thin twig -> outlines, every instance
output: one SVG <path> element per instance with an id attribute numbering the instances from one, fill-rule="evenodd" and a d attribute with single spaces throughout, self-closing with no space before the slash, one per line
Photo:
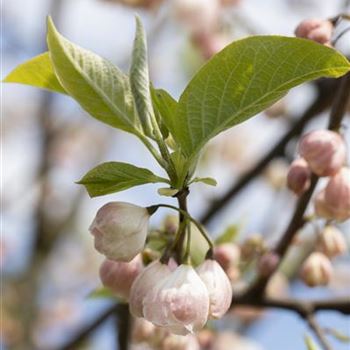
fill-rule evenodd
<path id="1" fill-rule="evenodd" d="M 297 232 L 304 224 L 304 215 L 316 187 L 318 180 L 318 176 L 313 173 L 311 180 L 311 185 L 308 191 L 302 195 L 297 203 L 294 213 L 285 231 L 275 249 L 274 252 L 279 255 L 282 261 L 288 249 L 290 244 Z M 340 78 L 340 82 L 330 115 L 330 119 L 328 129 L 338 131 L 341 126 L 342 120 L 346 113 L 347 106 L 350 96 L 350 73 Z M 263 293 L 269 280 L 270 276 L 259 276 L 256 282 L 251 286 L 247 292 L 248 294 L 257 295 Z"/>
<path id="2" fill-rule="evenodd" d="M 90 324 L 80 330 L 76 336 L 70 341 L 61 347 L 56 350 L 72 350 L 76 349 L 78 345 L 82 343 L 90 334 L 91 332 L 95 330 L 100 326 L 110 317 L 120 312 L 121 308 L 125 305 L 113 305 L 96 318 L 97 319 Z"/>
<path id="3" fill-rule="evenodd" d="M 239 192 L 243 189 L 263 171 L 273 159 L 283 155 L 287 144 L 295 137 L 301 134 L 308 122 L 313 118 L 318 115 L 329 107 L 333 101 L 335 95 L 336 87 L 340 83 L 335 80 L 326 79 L 328 80 L 320 80 L 318 83 L 318 96 L 314 101 L 293 126 L 281 138 L 261 160 L 249 171 L 241 176 L 235 184 L 221 197 L 213 202 L 203 215 L 199 221 L 205 225 L 209 223 L 213 218 L 217 214 L 226 207 L 227 204 L 231 202 Z"/>
<path id="4" fill-rule="evenodd" d="M 306 318 L 308 324 L 312 330 L 313 330 L 317 337 L 321 345 L 324 350 L 332 350 L 332 348 L 327 339 L 323 331 L 319 325 L 318 324 L 313 314 L 309 314 Z"/>

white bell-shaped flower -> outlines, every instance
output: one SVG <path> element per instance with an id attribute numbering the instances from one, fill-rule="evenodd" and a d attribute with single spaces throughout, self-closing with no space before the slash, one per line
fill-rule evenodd
<path id="1" fill-rule="evenodd" d="M 146 208 L 123 202 L 110 202 L 99 209 L 93 222 L 90 227 L 90 231 L 95 239 L 95 249 L 111 260 L 129 262 L 139 253 L 143 250 L 147 236 L 149 220 L 149 214 Z"/>
<path id="2" fill-rule="evenodd" d="M 138 276 L 133 283 L 130 291 L 129 302 L 130 311 L 133 316 L 138 317 L 143 317 L 143 302 L 146 295 L 156 284 L 171 274 L 171 268 L 166 264 L 162 264 L 158 259 L 146 267 Z"/>
<path id="3" fill-rule="evenodd" d="M 145 297 L 143 311 L 144 317 L 156 325 L 166 328 L 174 334 L 185 335 L 194 331 L 201 329 L 207 321 L 209 309 L 209 295 L 206 287 L 196 272 L 191 266 L 182 264 L 166 278 L 158 283 Z"/>
<path id="4" fill-rule="evenodd" d="M 232 295 L 233 293 L 231 283 L 228 277 L 222 268 L 217 261 L 210 259 L 206 259 L 201 265 L 197 267 L 197 271 L 199 276 L 207 288 L 209 295 L 210 304 L 209 311 L 209 317 L 216 319 L 220 318 L 226 313 L 230 306 L 232 301 Z"/>

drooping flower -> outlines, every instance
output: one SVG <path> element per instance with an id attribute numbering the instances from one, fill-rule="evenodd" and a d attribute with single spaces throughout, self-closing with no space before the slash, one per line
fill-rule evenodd
<path id="1" fill-rule="evenodd" d="M 158 259 L 146 267 L 138 276 L 135 280 L 131 288 L 130 292 L 129 305 L 131 314 L 136 317 L 143 317 L 143 302 L 146 295 L 157 283 L 161 281 L 165 278 L 170 275 L 171 271 L 170 267 L 166 264 L 162 264 Z"/>
<path id="2" fill-rule="evenodd" d="M 204 326 L 208 318 L 209 306 L 209 298 L 207 288 L 193 268 L 188 265 L 181 265 L 168 276 L 162 280 L 153 288 L 149 292 L 146 296 L 143 303 L 143 313 L 145 318 L 156 325 L 164 327 L 173 333 L 179 335 L 184 335 L 200 329 Z"/>
<path id="3" fill-rule="evenodd" d="M 211 259 L 206 259 L 201 265 L 197 267 L 197 271 L 199 276 L 204 283 L 207 288 L 209 295 L 209 299 L 210 303 L 209 308 L 209 318 L 219 319 L 226 313 L 230 306 L 232 301 L 232 288 L 231 283 L 228 277 L 220 265 L 216 261 Z"/>
<path id="4" fill-rule="evenodd" d="M 143 250 L 147 236 L 149 220 L 149 214 L 146 208 L 140 207 L 129 203 L 121 202 L 110 202 L 99 209 L 93 222 L 90 227 L 90 231 L 94 237 L 96 250 L 105 255 L 108 259 L 112 260 L 128 262 L 132 260 L 135 256 Z"/>
<path id="5" fill-rule="evenodd" d="M 119 297 L 127 300 L 128 299 L 131 287 L 134 281 L 138 275 L 142 270 L 143 266 L 141 256 L 137 255 L 132 261 L 128 262 L 117 262 L 112 260 L 106 259 L 102 264 L 99 271 L 100 278 L 104 286 L 107 287 Z"/>
<path id="6" fill-rule="evenodd" d="M 336 132 L 328 130 L 316 130 L 305 135 L 300 141 L 299 148 L 300 155 L 307 161 L 312 171 L 319 176 L 334 176 L 341 168 L 343 166 L 346 159 L 346 147 L 343 138 Z"/>

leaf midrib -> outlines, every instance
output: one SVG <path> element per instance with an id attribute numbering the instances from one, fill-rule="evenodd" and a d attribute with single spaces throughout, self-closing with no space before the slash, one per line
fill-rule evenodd
<path id="1" fill-rule="evenodd" d="M 91 79 L 86 75 L 74 61 L 69 53 L 61 43 L 58 39 L 57 42 L 59 46 L 60 46 L 63 52 L 76 71 L 81 75 L 87 84 L 91 87 L 94 92 L 100 96 L 112 112 L 119 116 L 120 115 L 121 115 L 124 122 L 125 123 L 130 126 L 132 130 L 138 131 L 136 127 L 130 121 L 128 117 L 121 111 L 119 109 L 110 99 L 103 91 L 103 90 L 93 84 L 92 83 Z M 61 37 L 60 33 L 55 32 L 57 36 Z M 122 78 L 124 79 L 125 77 L 123 73 L 121 71 Z M 113 66 L 107 59 L 106 62 L 107 62 Z M 62 37 L 63 41 L 66 39 Z"/>
<path id="2" fill-rule="evenodd" d="M 220 127 L 215 128 L 212 133 L 208 134 L 205 140 L 202 141 L 195 149 L 191 151 L 190 158 L 191 159 L 196 155 L 198 150 L 210 139 L 216 135 L 221 131 L 225 130 L 228 124 L 230 124 L 232 120 L 242 115 L 247 110 L 251 108 L 259 102 L 267 97 L 276 93 L 281 90 L 281 94 L 283 91 L 283 87 L 295 82 L 301 79 L 313 76 L 319 74 L 325 73 L 331 71 L 328 67 L 327 69 L 323 69 L 315 71 L 311 73 L 306 74 L 302 75 L 297 78 L 289 80 L 283 84 L 282 84 L 277 88 L 262 96 L 258 99 L 241 110 L 238 114 L 234 114 L 224 125 L 220 125 Z M 337 71 L 343 69 L 349 71 L 350 67 L 348 66 L 341 66 L 336 68 Z"/>

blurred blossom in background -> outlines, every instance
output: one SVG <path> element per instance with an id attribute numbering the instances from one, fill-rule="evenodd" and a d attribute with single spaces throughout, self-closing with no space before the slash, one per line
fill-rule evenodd
<path id="1" fill-rule="evenodd" d="M 19 85 L 7 85 L 3 87 L 2 112 L 3 150 L 2 198 L 1 269 L 3 278 L 1 303 L 2 313 L 0 345 L 4 349 L 28 349 L 26 339 L 33 338 L 34 349 L 55 349 L 69 340 L 83 325 L 87 324 L 110 304 L 109 300 L 88 298 L 89 294 L 100 285 L 98 271 L 102 258 L 93 248 L 93 240 L 87 229 L 98 208 L 112 200 L 126 201 L 145 206 L 159 202 L 157 186 L 151 185 L 91 200 L 81 187 L 74 183 L 93 166 L 108 160 L 124 161 L 159 171 L 156 163 L 133 136 L 111 129 L 88 116 L 70 98 Z M 177 11 L 172 0 L 149 1 L 145 7 L 131 7 L 114 0 L 13 0 L 4 2 L 2 10 L 2 78 L 20 63 L 46 50 L 46 15 L 51 14 L 61 32 L 72 41 L 105 57 L 128 72 L 135 26 L 133 17 L 136 12 L 142 17 L 148 34 L 151 78 L 155 86 L 167 89 L 173 96 L 178 97 L 194 72 L 213 54 L 232 41 L 251 34 L 274 34 L 292 36 L 299 21 L 309 17 L 328 18 L 345 10 L 344 0 L 323 1 L 309 0 L 256 0 L 222 1 L 214 18 L 202 18 L 189 24 Z M 197 175 L 216 177 L 219 185 L 213 189 L 199 184 L 194 186 L 189 202 L 190 209 L 194 217 L 199 217 L 214 199 L 223 194 L 239 175 L 251 168 L 310 103 L 316 94 L 315 85 L 309 84 L 295 89 L 284 99 L 265 113 L 217 137 L 204 152 Z M 288 148 L 287 158 L 273 161 L 263 175 L 249 186 L 211 222 L 208 228 L 213 236 L 220 234 L 228 225 L 239 224 L 241 228 L 239 241 L 259 232 L 269 244 L 274 243 L 285 226 L 295 202 L 285 183 L 288 164 L 295 154 L 295 144 Z M 224 332 L 219 349 L 245 349 L 292 350 L 304 348 L 303 338 L 306 328 L 296 315 L 281 311 L 259 313 L 255 310 L 238 308 L 216 324 L 220 329 L 238 332 L 240 336 Z M 329 288 L 308 288 L 299 281 L 289 283 L 278 281 L 272 290 L 278 295 L 290 294 L 301 298 L 347 295 L 350 291 L 349 255 L 334 260 L 335 274 Z M 81 349 L 115 349 L 114 323 L 111 319 L 90 336 Z M 350 329 L 349 319 L 337 313 L 324 312 L 319 319 L 346 332 Z M 348 34 L 339 41 L 338 49 L 350 56 L 350 42 Z M 308 125 L 308 129 L 323 128 L 327 124 L 327 113 Z M 160 225 L 165 215 L 164 210 L 152 217 L 152 226 Z M 348 222 L 340 226 L 350 244 L 350 226 Z M 290 250 L 294 262 L 301 258 L 297 247 Z M 213 24 L 215 35 L 208 36 L 206 31 Z M 346 344 L 337 343 L 337 349 L 348 349 Z M 346 131 L 346 143 L 350 145 L 350 134 Z M 310 233 L 305 230 L 303 239 L 308 240 Z M 350 123 L 347 117 L 344 123 L 348 128 Z"/>

